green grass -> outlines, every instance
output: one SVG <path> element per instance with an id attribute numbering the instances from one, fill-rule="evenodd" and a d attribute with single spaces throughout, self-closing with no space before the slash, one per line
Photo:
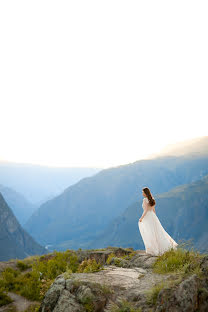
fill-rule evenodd
<path id="1" fill-rule="evenodd" d="M 40 304 L 34 304 L 30 305 L 26 310 L 23 311 L 26 312 L 39 312 Z"/>
<path id="2" fill-rule="evenodd" d="M 147 303 L 151 305 L 155 305 L 158 297 L 159 292 L 163 289 L 167 288 L 170 289 L 174 288 L 181 283 L 183 279 L 183 275 L 176 273 L 173 276 L 168 279 L 164 281 L 162 281 L 146 291 L 146 296 L 147 294 L 146 301 Z"/>
<path id="3" fill-rule="evenodd" d="M 85 307 L 86 311 L 87 312 L 93 312 L 94 310 L 93 298 L 89 296 L 84 296 L 86 297 L 82 297 L 82 299 L 78 301 Z"/>
<path id="4" fill-rule="evenodd" d="M 156 303 L 159 292 L 166 286 L 166 283 L 162 281 L 163 282 L 159 283 L 151 288 L 151 289 L 148 290 L 146 294 L 147 294 L 147 302 L 148 304 L 152 304 L 155 305 Z"/>
<path id="5" fill-rule="evenodd" d="M 171 273 L 192 274 L 196 273 L 199 277 L 202 276 L 202 272 L 200 268 L 200 263 L 201 259 L 206 255 L 201 253 L 195 249 L 188 250 L 183 247 L 189 245 L 189 243 L 186 243 L 179 245 L 177 249 L 175 250 L 173 249 L 169 250 L 162 255 L 158 257 L 153 266 L 153 272 L 163 274 Z"/>
<path id="6" fill-rule="evenodd" d="M 115 304 L 115 302 L 110 311 L 111 312 L 142 312 L 141 308 L 134 308 L 132 304 L 133 303 L 128 302 L 127 300 L 123 299 L 119 304 Z"/>

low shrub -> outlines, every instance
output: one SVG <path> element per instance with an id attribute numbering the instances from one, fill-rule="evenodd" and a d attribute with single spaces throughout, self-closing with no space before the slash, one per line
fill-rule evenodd
<path id="1" fill-rule="evenodd" d="M 1 287 L 0 289 L 0 307 L 7 304 L 11 303 L 13 301 Z"/>
<path id="2" fill-rule="evenodd" d="M 86 259 L 84 260 L 80 263 L 78 268 L 77 271 L 79 273 L 90 273 L 99 271 L 103 269 L 103 265 L 102 265 L 99 260 L 98 264 L 95 259 Z"/>
<path id="3" fill-rule="evenodd" d="M 13 290 L 16 282 L 16 279 L 20 273 L 21 272 L 10 267 L 8 267 L 4 269 L 5 270 L 1 272 L 1 278 L 0 283 L 3 288 L 8 291 Z"/>
<path id="4" fill-rule="evenodd" d="M 32 266 L 24 262 L 19 260 L 18 262 L 17 260 L 17 267 L 21 270 L 19 271 L 23 271 L 31 267 Z"/>

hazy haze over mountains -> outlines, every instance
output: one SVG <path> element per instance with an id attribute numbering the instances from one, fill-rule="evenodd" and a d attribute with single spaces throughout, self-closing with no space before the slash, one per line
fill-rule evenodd
<path id="1" fill-rule="evenodd" d="M 175 144 L 170 144 L 168 145 L 163 149 L 158 152 L 151 155 L 151 158 L 154 157 L 169 155 L 180 156 L 188 154 L 191 155 L 208 155 L 208 147 L 207 149 L 208 143 L 208 136 L 203 136 L 205 137 L 199 137 L 183 141 L 181 141 Z"/>
<path id="2" fill-rule="evenodd" d="M 10 187 L 17 192 L 21 193 L 26 199 L 37 206 L 38 206 L 43 202 L 54 197 L 64 191 L 64 189 L 77 182 L 84 177 L 93 175 L 101 170 L 100 168 L 71 168 L 51 167 L 20 163 L 16 163 L 0 161 L 0 183 L 6 187 Z"/>

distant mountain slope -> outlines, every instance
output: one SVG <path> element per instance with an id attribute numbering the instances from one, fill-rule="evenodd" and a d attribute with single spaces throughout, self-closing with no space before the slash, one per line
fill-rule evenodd
<path id="1" fill-rule="evenodd" d="M 17 219 L 21 225 L 25 223 L 32 214 L 37 208 L 36 206 L 32 204 L 27 200 L 25 199 L 23 195 L 8 187 L 4 186 L 0 184 L 0 191 L 6 201 L 8 205 L 12 210 Z"/>
<path id="2" fill-rule="evenodd" d="M 40 243 L 45 245 L 50 244 L 54 245 L 58 249 L 61 245 L 65 248 L 82 248 L 88 243 L 96 238 L 108 225 L 113 219 L 121 214 L 128 206 L 142 197 L 142 188 L 147 185 L 154 195 L 168 191 L 174 187 L 183 184 L 195 181 L 208 174 L 208 157 L 192 156 L 170 157 L 166 156 L 148 160 L 142 160 L 129 164 L 103 170 L 92 177 L 82 179 L 82 180 L 66 189 L 63 193 L 55 198 L 44 203 L 30 218 L 24 226 L 27 231 Z"/>
<path id="3" fill-rule="evenodd" d="M 32 237 L 24 230 L 22 228 L 11 210 L 4 199 L 0 192 L 0 261 L 4 261 L 8 260 L 12 258 L 17 258 L 21 259 L 31 255 L 39 254 L 37 255 L 48 254 L 48 250 L 36 243 Z"/>
<path id="4" fill-rule="evenodd" d="M 167 192 L 154 196 L 156 200 L 156 213 L 166 231 L 177 241 L 181 239 L 187 240 L 192 239 L 195 246 L 202 251 L 208 251 L 208 175 L 194 183 L 178 186 Z M 138 226 L 138 221 L 143 212 L 142 207 L 142 200 L 141 200 L 131 205 L 118 217 L 109 225 L 103 233 L 92 242 L 86 245 L 86 248 L 103 248 L 110 245 L 124 247 L 130 246 L 136 249 L 143 249 L 144 246 Z"/>
<path id="5" fill-rule="evenodd" d="M 50 167 L 30 164 L 6 162 L 0 161 L 0 184 L 5 185 L 24 195 L 25 198 L 37 206 L 44 201 L 56 196 L 65 190 L 64 189 L 77 182 L 81 179 L 85 177 L 91 176 L 95 174 L 101 170 L 100 168 L 68 168 Z"/>

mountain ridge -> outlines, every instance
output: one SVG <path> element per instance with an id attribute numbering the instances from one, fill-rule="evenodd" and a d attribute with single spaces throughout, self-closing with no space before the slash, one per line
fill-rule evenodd
<path id="1" fill-rule="evenodd" d="M 20 224 L 23 225 L 37 208 L 37 207 L 28 201 L 23 195 L 11 188 L 4 185 L 0 184 L 0 191 L 6 201 L 8 205 L 12 210 Z"/>
<path id="2" fill-rule="evenodd" d="M 43 254 L 48 253 L 47 249 L 37 243 L 30 234 L 29 234 L 23 229 L 5 200 L 0 192 L 0 260 L 8 260 L 12 258 L 18 258 L 22 259 L 28 256 L 36 254 Z"/>

